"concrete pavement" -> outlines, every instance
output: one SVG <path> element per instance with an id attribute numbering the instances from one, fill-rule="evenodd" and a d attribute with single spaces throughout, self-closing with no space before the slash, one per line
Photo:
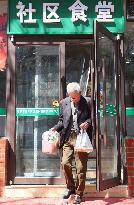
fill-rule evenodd
<path id="1" fill-rule="evenodd" d="M 68 199 L 69 200 L 64 200 L 60 198 L 0 198 L 0 205 L 58 205 L 73 204 L 73 196 Z M 134 205 L 134 197 L 132 198 L 83 198 L 83 202 L 82 200 L 81 205 Z"/>

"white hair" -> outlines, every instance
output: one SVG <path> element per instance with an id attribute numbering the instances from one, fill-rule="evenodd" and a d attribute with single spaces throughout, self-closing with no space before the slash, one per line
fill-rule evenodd
<path id="1" fill-rule="evenodd" d="M 80 93 L 81 92 L 80 85 L 76 82 L 72 82 L 73 83 L 69 83 L 67 86 L 67 92 L 68 94 L 72 92 L 76 92 Z"/>

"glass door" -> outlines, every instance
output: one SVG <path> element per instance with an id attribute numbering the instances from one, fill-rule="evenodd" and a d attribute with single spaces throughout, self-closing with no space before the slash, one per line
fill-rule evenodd
<path id="1" fill-rule="evenodd" d="M 112 34 L 102 27 L 101 23 L 95 22 L 95 80 L 96 112 L 96 140 L 97 162 L 97 190 L 103 190 L 114 186 L 120 184 L 120 174 L 121 168 L 120 161 L 121 163 L 120 156 L 120 133 L 119 110 L 119 95 L 118 60 L 118 56 L 117 37 Z"/>
<path id="2" fill-rule="evenodd" d="M 21 45 L 16 46 L 16 174 L 15 183 L 28 184 L 57 184 L 63 183 L 62 178 L 60 166 L 60 153 L 56 156 L 52 156 L 42 153 L 42 136 L 43 132 L 47 131 L 56 124 L 58 120 L 59 110 L 59 100 L 62 98 L 61 93 L 61 78 L 64 72 L 64 67 L 61 61 L 64 60 L 60 58 L 61 54 L 64 55 L 64 45 L 63 48 L 63 53 L 62 51 L 62 47 L 60 43 L 54 44 L 49 44 L 44 45 Z M 61 70 L 61 64 L 62 66 L 62 73 Z"/>

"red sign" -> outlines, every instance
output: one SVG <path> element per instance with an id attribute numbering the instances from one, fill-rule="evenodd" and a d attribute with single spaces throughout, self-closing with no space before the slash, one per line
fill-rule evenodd
<path id="1" fill-rule="evenodd" d="M 7 19 L 7 15 L 5 11 L 2 12 L 4 13 L 0 13 L 0 70 L 2 71 L 6 69 L 7 53 L 7 38 L 6 31 Z M 1 5 L 1 1 L 0 3 Z"/>

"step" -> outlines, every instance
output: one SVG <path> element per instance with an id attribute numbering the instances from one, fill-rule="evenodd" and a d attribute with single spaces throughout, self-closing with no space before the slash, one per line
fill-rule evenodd
<path id="1" fill-rule="evenodd" d="M 57 197 L 62 196 L 66 188 L 65 185 L 13 185 L 9 186 L 5 186 L 5 188 L 3 196 L 6 197 L 15 197 L 13 198 L 20 197 Z M 128 192 L 128 186 L 126 185 L 122 185 L 111 188 L 104 191 L 98 192 L 96 190 L 96 185 L 94 184 L 90 184 L 92 185 L 86 185 L 84 196 L 87 197 L 106 197 L 104 198 L 113 197 L 129 197 Z"/>

